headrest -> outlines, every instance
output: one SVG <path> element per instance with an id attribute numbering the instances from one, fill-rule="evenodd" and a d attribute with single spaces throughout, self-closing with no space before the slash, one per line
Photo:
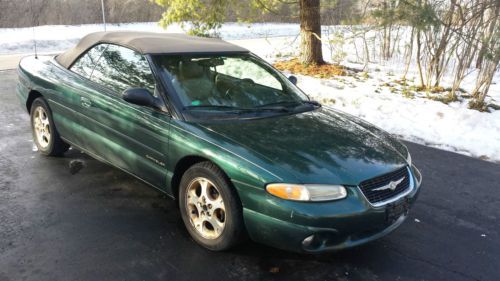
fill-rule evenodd
<path id="1" fill-rule="evenodd" d="M 204 71 L 203 66 L 202 66 L 195 62 L 187 61 L 180 61 L 179 65 L 179 69 L 182 79 L 187 79 L 198 78 L 202 76 Z"/>

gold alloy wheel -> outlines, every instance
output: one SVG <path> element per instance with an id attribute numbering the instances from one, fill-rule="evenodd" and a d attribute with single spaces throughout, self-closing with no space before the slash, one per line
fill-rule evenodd
<path id="1" fill-rule="evenodd" d="M 49 119 L 46 111 L 43 107 L 39 106 L 35 109 L 33 120 L 34 131 L 37 143 L 39 144 L 41 148 L 47 148 L 49 145 L 52 136 L 51 131 Z"/>
<path id="2" fill-rule="evenodd" d="M 219 190 L 210 180 L 202 177 L 199 177 L 192 180 L 189 184 L 186 193 L 186 210 L 189 216 L 191 223 L 199 234 L 206 239 L 216 239 L 221 235 L 224 229 L 226 220 L 225 208 L 223 200 Z"/>

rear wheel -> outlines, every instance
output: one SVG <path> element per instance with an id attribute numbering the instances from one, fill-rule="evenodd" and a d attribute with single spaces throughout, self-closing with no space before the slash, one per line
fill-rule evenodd
<path id="1" fill-rule="evenodd" d="M 33 139 L 39 151 L 43 154 L 49 156 L 61 156 L 69 149 L 69 145 L 65 143 L 60 137 L 55 127 L 50 109 L 46 101 L 41 96 L 40 98 L 35 99 L 31 107 L 31 123 Z"/>
<path id="2" fill-rule="evenodd" d="M 194 165 L 185 172 L 181 180 L 180 186 L 179 201 L 182 217 L 187 229 L 195 241 L 206 248 L 215 251 L 219 251 L 228 249 L 241 241 L 244 233 L 244 229 L 241 203 L 235 191 L 230 185 L 226 176 L 217 166 L 210 162 L 202 162 Z"/>

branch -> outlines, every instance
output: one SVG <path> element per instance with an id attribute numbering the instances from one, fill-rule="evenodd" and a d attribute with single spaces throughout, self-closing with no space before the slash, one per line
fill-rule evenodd
<path id="1" fill-rule="evenodd" d="M 277 0 L 277 1 L 282 3 L 285 4 L 299 4 L 299 1 L 291 1 Z"/>
<path id="2" fill-rule="evenodd" d="M 263 0 L 255 0 L 258 4 L 260 7 L 269 12 L 275 15 L 279 15 L 280 14 L 276 11 L 266 6 L 262 1 Z"/>

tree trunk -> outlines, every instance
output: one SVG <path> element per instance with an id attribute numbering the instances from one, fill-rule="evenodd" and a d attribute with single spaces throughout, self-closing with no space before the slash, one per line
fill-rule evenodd
<path id="1" fill-rule="evenodd" d="M 411 62 L 411 60 L 413 55 L 414 35 L 415 29 L 413 26 L 411 29 L 410 40 L 410 44 L 407 51 L 406 56 L 405 69 L 402 78 L 402 80 L 406 80 L 406 77 L 408 73 Z"/>
<path id="2" fill-rule="evenodd" d="M 482 67 L 482 63 L 487 50 L 487 48 L 485 44 L 483 44 L 479 52 L 478 57 L 476 61 L 476 68 L 479 69 Z"/>
<path id="3" fill-rule="evenodd" d="M 488 93 L 491 84 L 495 73 L 499 66 L 500 62 L 500 55 L 496 55 L 492 60 L 485 59 L 478 75 L 475 88 L 472 92 L 473 99 L 469 105 L 475 104 L 474 108 L 479 109 L 484 108 L 485 102 L 485 98 Z"/>
<path id="4" fill-rule="evenodd" d="M 480 69 L 487 53 L 488 49 L 487 44 L 488 46 L 488 42 L 492 39 L 490 38 L 495 32 L 496 24 L 498 16 L 499 16 L 500 6 L 498 3 L 493 13 L 493 17 L 496 18 L 490 24 L 487 31 L 487 37 L 485 41 L 486 43 L 483 42 L 482 46 L 477 59 L 476 64 L 476 68 Z"/>
<path id="5" fill-rule="evenodd" d="M 416 60 L 420 78 L 420 85 L 427 88 L 427 85 L 425 85 L 423 76 L 422 72 L 421 59 L 421 32 L 419 29 L 417 32 L 417 60 Z"/>
<path id="6" fill-rule="evenodd" d="M 484 54 L 483 58 L 476 82 L 476 86 L 472 92 L 473 100 L 470 105 L 475 104 L 474 108 L 484 108 L 484 102 L 486 95 L 487 95 L 494 76 L 500 65 L 500 44 L 500 40 L 495 33 L 495 28 L 497 28 L 497 24 L 500 20 L 500 5 L 497 5 L 491 13 L 492 19 L 486 37 L 486 42 L 482 43 L 486 46 L 490 57 Z"/>
<path id="7" fill-rule="evenodd" d="M 442 64 L 446 59 L 447 55 L 447 49 L 450 39 L 455 11 L 456 5 L 456 0 L 451 0 L 451 5 L 449 11 L 447 11 L 447 18 L 446 23 L 443 24 L 443 33 L 439 43 L 430 62 L 430 69 L 434 74 L 434 87 L 438 87 L 440 83 L 440 79 L 442 74 L 443 69 Z M 431 81 L 430 79 L 427 81 L 430 87 Z"/>
<path id="8" fill-rule="evenodd" d="M 300 9 L 301 55 L 301 62 L 305 64 L 324 64 L 322 52 L 321 35 L 320 6 L 320 0 L 300 0 Z"/>

